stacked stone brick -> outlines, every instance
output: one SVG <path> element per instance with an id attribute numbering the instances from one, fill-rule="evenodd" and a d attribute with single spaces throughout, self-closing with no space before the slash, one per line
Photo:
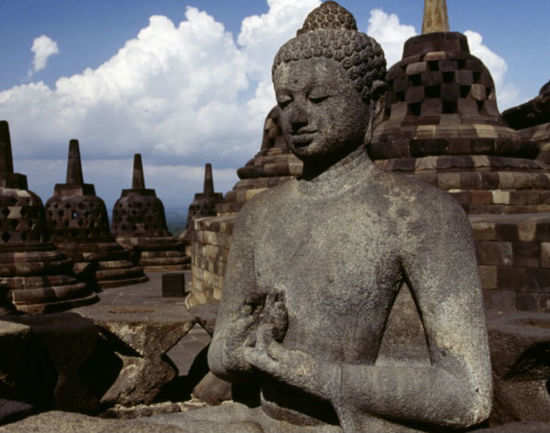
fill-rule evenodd
<path id="1" fill-rule="evenodd" d="M 227 214 L 238 212 L 247 200 L 266 189 L 271 188 L 294 177 L 299 176 L 302 172 L 302 162 L 289 151 L 288 145 L 281 135 L 279 120 L 280 113 L 277 105 L 269 113 L 264 123 L 262 145 L 259 152 L 241 168 L 236 171 L 240 180 L 236 183 L 232 190 L 227 193 L 223 202 L 216 207 L 218 214 Z"/>
<path id="2" fill-rule="evenodd" d="M 447 191 L 459 201 L 472 219 L 483 285 L 488 306 L 550 311 L 546 301 L 550 285 L 542 255 L 546 247 L 542 227 L 527 235 L 523 227 L 531 226 L 533 218 L 543 225 L 550 218 L 550 170 L 537 158 L 538 148 L 532 137 L 517 133 L 504 122 L 498 111 L 493 80 L 489 72 L 480 60 L 470 54 L 466 36 L 452 32 L 433 32 L 411 38 L 405 43 L 403 59 L 387 72 L 387 91 L 382 105 L 378 107 L 377 125 L 368 151 L 379 167 L 423 180 Z"/>
<path id="3" fill-rule="evenodd" d="M 186 298 L 185 303 L 188 308 L 197 305 L 220 300 L 227 260 L 232 239 L 233 226 L 236 214 L 230 214 L 213 217 L 197 218 L 194 222 L 195 237 L 192 244 L 192 282 L 189 294 Z"/>
<path id="4" fill-rule="evenodd" d="M 137 257 L 140 265 L 147 271 L 160 271 L 183 270 L 188 262 L 184 254 L 182 243 L 173 237 L 168 230 L 162 201 L 156 195 L 155 189 L 145 189 L 145 183 L 141 155 L 135 153 L 134 158 L 132 188 L 123 190 L 121 196 L 113 206 L 112 231 L 118 243 Z"/>
<path id="5" fill-rule="evenodd" d="M 83 178 L 78 140 L 70 140 L 66 184 L 55 184 L 54 195 L 46 202 L 46 218 L 52 239 L 56 246 L 75 262 L 74 269 L 79 277 L 101 288 L 115 287 L 147 281 L 146 277 L 141 266 L 135 264 L 127 251 L 117 244 L 109 229 L 106 207 L 102 199 L 96 196 L 94 184 L 84 184 Z"/>
<path id="6" fill-rule="evenodd" d="M 275 107 L 269 113 L 264 124 L 263 137 L 260 151 L 237 172 L 240 179 L 222 202 L 216 205 L 217 216 L 194 219 L 194 236 L 192 244 L 192 279 L 191 292 L 185 301 L 188 307 L 220 299 L 223 282 L 235 218 L 245 202 L 257 194 L 301 174 L 302 170 L 302 163 L 289 150 L 287 144 L 281 135 L 279 120 L 279 108 Z"/>
<path id="7" fill-rule="evenodd" d="M 9 302 L 17 309 L 24 312 L 37 313 L 68 308 L 96 301 L 97 297 L 86 284 L 77 280 L 72 273 L 72 263 L 70 259 L 49 242 L 42 200 L 34 193 L 28 190 L 26 175 L 14 173 L 8 122 L 0 121 L 0 287 L 0 295 L 4 303 Z"/>
<path id="8" fill-rule="evenodd" d="M 486 306 L 491 309 L 507 310 L 516 308 L 520 310 L 539 311 L 550 311 L 550 213 L 540 213 L 538 214 L 482 215 L 471 215 L 470 217 L 477 246 L 479 267 L 482 284 L 485 290 Z"/>

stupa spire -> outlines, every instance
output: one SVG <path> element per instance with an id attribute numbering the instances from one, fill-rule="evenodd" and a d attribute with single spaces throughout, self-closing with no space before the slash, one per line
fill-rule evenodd
<path id="1" fill-rule="evenodd" d="M 145 184 L 143 168 L 141 154 L 139 153 L 134 154 L 133 172 L 132 185 L 132 189 L 145 189 Z"/>
<path id="2" fill-rule="evenodd" d="M 211 163 L 206 163 L 205 166 L 205 172 L 204 183 L 203 192 L 205 196 L 210 196 L 214 194 L 214 187 L 213 182 L 212 167 Z"/>
<path id="3" fill-rule="evenodd" d="M 13 166 L 13 162 L 9 129 L 8 122 L 4 120 L 0 122 L 0 173 L 5 174 L 12 174 L 14 171 Z"/>
<path id="4" fill-rule="evenodd" d="M 68 162 L 67 169 L 66 184 L 75 185 L 83 185 L 83 178 L 81 160 L 79 148 L 79 142 L 75 139 L 71 139 L 69 145 Z"/>
<path id="5" fill-rule="evenodd" d="M 446 0 L 424 0 L 425 4 L 424 9 L 424 13 L 422 29 L 422 33 L 424 34 L 436 32 L 450 32 Z"/>

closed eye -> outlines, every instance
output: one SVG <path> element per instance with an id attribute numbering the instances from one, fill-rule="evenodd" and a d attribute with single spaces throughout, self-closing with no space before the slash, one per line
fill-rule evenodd
<path id="1" fill-rule="evenodd" d="M 280 108 L 283 109 L 291 102 L 292 102 L 292 97 L 288 95 L 278 95 L 277 98 L 277 102 Z"/>
<path id="2" fill-rule="evenodd" d="M 307 94 L 309 100 L 314 103 L 319 103 L 323 101 L 329 97 L 330 96 L 330 92 L 324 87 L 315 87 L 309 92 L 308 96 Z"/>
<path id="3" fill-rule="evenodd" d="M 330 96 L 328 95 L 318 96 L 314 96 L 310 95 L 308 98 L 310 101 L 316 104 L 321 102 L 325 100 Z"/>

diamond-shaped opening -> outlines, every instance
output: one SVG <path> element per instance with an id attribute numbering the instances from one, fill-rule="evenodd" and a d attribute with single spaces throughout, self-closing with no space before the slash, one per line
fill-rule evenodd
<path id="1" fill-rule="evenodd" d="M 414 103 L 412 104 L 408 104 L 408 114 L 410 115 L 419 116 L 421 112 L 421 103 Z"/>
<path id="2" fill-rule="evenodd" d="M 451 71 L 449 72 L 444 72 L 443 75 L 443 81 L 446 83 L 450 83 L 455 81 L 455 73 Z"/>
<path id="3" fill-rule="evenodd" d="M 459 61 L 458 59 L 458 69 L 464 69 L 466 65 L 466 61 L 464 59 L 460 59 Z"/>
<path id="4" fill-rule="evenodd" d="M 460 86 L 460 96 L 461 98 L 465 98 L 469 95 L 471 86 Z"/>
<path id="5" fill-rule="evenodd" d="M 437 61 L 428 61 L 428 67 L 430 71 L 438 71 L 439 69 L 439 62 Z"/>
<path id="6" fill-rule="evenodd" d="M 426 97 L 433 98 L 439 98 L 441 95 L 441 91 L 440 86 L 436 85 L 438 86 L 429 86 L 425 88 L 426 96 Z"/>
<path id="7" fill-rule="evenodd" d="M 412 86 L 416 86 L 421 85 L 421 75 L 419 74 L 414 74 L 407 77 L 409 78 L 409 82 Z"/>
<path id="8" fill-rule="evenodd" d="M 453 114 L 458 112 L 457 102 L 445 101 L 443 101 L 442 113 L 447 114 Z"/>
<path id="9" fill-rule="evenodd" d="M 484 103 L 485 102 L 481 101 L 476 100 L 477 105 L 479 113 L 483 113 Z"/>

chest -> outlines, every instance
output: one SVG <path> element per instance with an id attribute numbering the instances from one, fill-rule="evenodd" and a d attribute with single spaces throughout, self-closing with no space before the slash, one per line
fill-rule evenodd
<path id="1" fill-rule="evenodd" d="M 301 306 L 316 303 L 321 307 L 326 304 L 327 308 L 347 310 L 381 301 L 401 277 L 399 255 L 399 245 L 396 227 L 384 217 L 360 203 L 350 200 L 337 206 L 288 204 L 284 209 L 275 209 L 269 224 L 264 224 L 259 232 L 259 238 L 255 248 L 255 266 L 257 283 L 267 289 L 274 288 L 287 291 L 289 303 L 293 301 Z"/>

